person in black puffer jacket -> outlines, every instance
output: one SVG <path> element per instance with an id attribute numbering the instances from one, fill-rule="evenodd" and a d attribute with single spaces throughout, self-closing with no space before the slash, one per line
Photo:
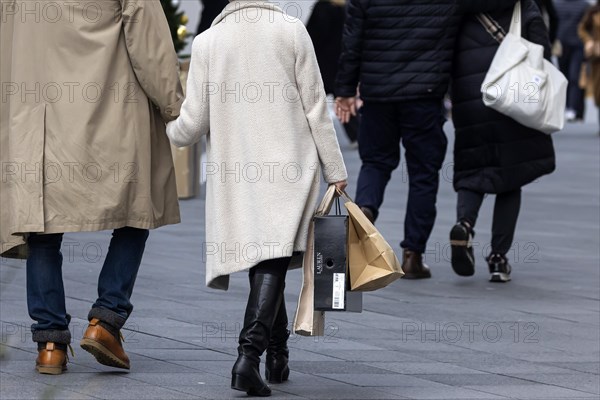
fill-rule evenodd
<path id="1" fill-rule="evenodd" d="M 361 122 L 358 141 L 362 166 L 358 180 L 356 202 L 370 219 L 374 221 L 383 202 L 384 192 L 393 171 L 398 167 L 400 160 L 400 140 L 405 148 L 409 177 L 409 192 L 405 223 L 402 267 L 407 279 L 429 278 L 431 274 L 422 257 L 435 221 L 439 174 L 445 155 L 447 140 L 443 131 L 443 98 L 448 89 L 455 37 L 463 14 L 492 11 L 506 4 L 513 5 L 516 0 L 349 0 L 347 10 L 342 51 L 336 83 L 336 113 L 343 123 L 356 114 L 355 97 L 360 81 L 360 95 L 364 102 L 361 112 Z"/>
<path id="2" fill-rule="evenodd" d="M 492 231 L 491 253 L 488 260 L 492 281 L 507 282 L 510 278 L 510 268 L 506 255 L 511 248 L 520 207 L 521 187 L 555 170 L 555 157 L 552 139 L 549 135 L 528 128 L 484 105 L 480 88 L 495 55 L 499 45 L 473 15 L 463 20 L 456 44 L 452 75 L 453 117 L 456 131 L 454 150 L 454 187 L 458 194 L 457 212 L 458 222 L 453 228 L 450 235 L 452 250 L 452 265 L 456 273 L 463 276 L 474 275 L 473 249 L 470 245 L 479 210 L 485 194 L 496 194 Z M 535 0 L 522 0 L 522 34 L 525 39 L 545 46 L 545 57 L 550 58 L 550 44 L 546 26 Z M 506 31 L 509 29 L 513 8 L 488 14 Z"/>

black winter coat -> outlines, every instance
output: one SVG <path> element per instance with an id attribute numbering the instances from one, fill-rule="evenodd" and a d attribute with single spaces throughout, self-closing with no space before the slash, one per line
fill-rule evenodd
<path id="1" fill-rule="evenodd" d="M 228 0 L 200 0 L 203 5 L 203 8 L 198 26 L 196 35 L 198 35 L 208 29 L 209 29 L 214 19 L 222 12 L 225 7 L 229 2 Z"/>
<path id="2" fill-rule="evenodd" d="M 342 51 L 336 83 L 336 95 L 344 97 L 353 97 L 360 81 L 361 98 L 370 101 L 402 101 L 428 99 L 440 99 L 446 94 L 450 77 L 454 42 L 461 19 L 461 15 L 468 13 L 485 12 L 496 9 L 503 4 L 515 4 L 514 0 L 350 0 L 347 9 Z"/>
<path id="3" fill-rule="evenodd" d="M 315 6 L 306 27 L 309 34 L 312 39 L 319 67 L 323 80 L 325 92 L 328 94 L 335 93 L 335 80 L 337 73 L 338 63 L 342 48 L 342 39 L 345 17 L 345 9 L 343 5 L 337 5 L 328 0 L 319 0 Z"/>
<path id="4" fill-rule="evenodd" d="M 475 17 L 466 17 L 458 34 L 452 76 L 453 119 L 456 131 L 454 150 L 454 190 L 467 189 L 483 193 L 501 193 L 517 189 L 545 174 L 551 173 L 555 168 L 555 158 L 552 140 L 550 136 L 523 126 L 512 119 L 489 108 L 484 105 L 480 89 L 499 45 L 487 32 Z M 526 39 L 545 46 L 547 58 L 551 54 L 546 26 L 534 0 L 525 0 L 521 3 L 523 8 L 522 33 Z M 500 12 L 489 13 L 508 32 L 513 11 L 512 7 Z"/>

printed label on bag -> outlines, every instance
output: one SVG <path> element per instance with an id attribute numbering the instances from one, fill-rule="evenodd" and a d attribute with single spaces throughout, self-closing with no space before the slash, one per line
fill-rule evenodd
<path id="1" fill-rule="evenodd" d="M 333 297 L 332 308 L 335 309 L 341 309 L 341 310 L 345 309 L 344 299 L 345 289 L 345 273 L 333 273 Z"/>
<path id="2" fill-rule="evenodd" d="M 317 252 L 316 259 L 316 269 L 315 273 L 318 275 L 321 275 L 323 271 L 323 254 L 319 252 Z"/>

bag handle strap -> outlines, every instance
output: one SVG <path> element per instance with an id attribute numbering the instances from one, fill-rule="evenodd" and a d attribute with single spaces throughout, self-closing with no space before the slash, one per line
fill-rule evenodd
<path id="1" fill-rule="evenodd" d="M 482 14 L 484 13 L 476 15 L 478 20 L 492 37 L 495 40 L 500 43 L 501 43 L 506 36 L 506 32 L 501 25 L 488 14 Z M 510 27 L 509 32 L 521 38 L 521 2 L 517 1 L 514 8 Z"/>
<path id="2" fill-rule="evenodd" d="M 506 35 L 506 33 L 502 26 L 489 15 L 487 14 L 480 14 L 476 16 L 478 20 L 492 37 L 495 40 L 501 44 Z"/>
<path id="3" fill-rule="evenodd" d="M 340 197 L 348 201 L 353 203 L 354 202 L 346 192 L 345 190 L 341 190 L 336 187 L 336 191 L 339 197 Z"/>
<path id="4" fill-rule="evenodd" d="M 315 213 L 316 216 L 324 216 L 329 214 L 334 202 L 338 196 L 336 189 L 337 189 L 335 185 L 330 185 L 327 190 L 324 196 Z"/>
<path id="5" fill-rule="evenodd" d="M 520 37 L 522 36 L 521 31 L 522 14 L 521 11 L 521 1 L 517 1 L 514 8 L 511 24 L 509 32 L 515 35 L 515 36 Z"/>

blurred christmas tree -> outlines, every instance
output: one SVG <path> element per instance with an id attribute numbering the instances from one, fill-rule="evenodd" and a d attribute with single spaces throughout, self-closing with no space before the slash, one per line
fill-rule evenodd
<path id="1" fill-rule="evenodd" d="M 172 37 L 176 52 L 178 53 L 186 47 L 186 38 L 191 35 L 188 34 L 186 26 L 188 19 L 184 12 L 180 12 L 179 9 L 180 4 L 179 0 L 161 0 L 162 5 L 169 25 Z"/>

